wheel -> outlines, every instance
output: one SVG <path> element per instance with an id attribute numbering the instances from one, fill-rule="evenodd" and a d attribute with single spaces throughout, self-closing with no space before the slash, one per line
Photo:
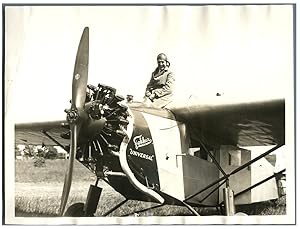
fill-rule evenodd
<path id="1" fill-rule="evenodd" d="M 71 217 L 83 217 L 85 216 L 84 209 L 84 203 L 74 203 L 76 204 L 72 204 L 67 210 L 64 215 L 64 216 Z"/>
<path id="2" fill-rule="evenodd" d="M 225 215 L 225 207 L 223 205 L 219 207 L 219 211 L 220 215 Z"/>
<path id="3" fill-rule="evenodd" d="M 234 215 L 237 216 L 249 216 L 245 213 L 241 212 L 238 212 Z"/>

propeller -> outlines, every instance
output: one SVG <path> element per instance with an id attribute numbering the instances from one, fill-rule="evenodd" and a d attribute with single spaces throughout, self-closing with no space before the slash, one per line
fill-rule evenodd
<path id="1" fill-rule="evenodd" d="M 69 123 L 70 127 L 71 137 L 68 166 L 65 177 L 63 190 L 61 200 L 59 215 L 62 216 L 64 212 L 70 191 L 72 180 L 74 161 L 76 156 L 77 144 L 78 137 L 83 123 L 87 120 L 88 116 L 85 110 L 84 111 L 86 96 L 86 92 L 88 76 L 89 49 L 89 28 L 85 27 L 81 37 L 77 53 L 74 70 L 73 77 L 72 88 L 72 92 L 71 109 L 66 111 L 67 113 L 67 119 Z"/>

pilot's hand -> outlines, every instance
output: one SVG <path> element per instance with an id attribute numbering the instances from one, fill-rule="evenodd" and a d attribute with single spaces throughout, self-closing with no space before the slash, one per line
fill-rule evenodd
<path id="1" fill-rule="evenodd" d="M 151 96 L 151 92 L 147 91 L 146 91 L 145 95 L 146 97 L 150 97 Z"/>
<path id="2" fill-rule="evenodd" d="M 151 100 L 153 100 L 155 98 L 155 94 L 154 93 L 150 95 L 149 98 Z"/>

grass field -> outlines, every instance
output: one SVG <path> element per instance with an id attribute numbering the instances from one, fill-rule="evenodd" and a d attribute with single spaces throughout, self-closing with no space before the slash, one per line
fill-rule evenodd
<path id="1" fill-rule="evenodd" d="M 59 208 L 67 160 L 46 160 L 46 166 L 39 168 L 33 166 L 33 160 L 16 161 L 15 192 L 15 198 L 16 216 L 25 216 L 29 217 L 34 216 L 57 216 Z M 85 202 L 86 197 L 90 184 L 94 184 L 95 180 L 95 176 L 90 171 L 76 161 L 74 169 L 73 181 L 69 199 L 67 206 L 79 202 Z M 244 206 L 237 206 L 237 210 L 245 213 L 249 215 L 279 215 L 286 214 L 285 198 L 283 197 L 276 201 L 270 201 Z M 125 198 L 116 192 L 104 182 L 100 182 L 100 185 L 103 189 L 99 204 L 95 215 L 100 216 Z M 184 207 L 166 205 L 155 209 L 139 213 L 141 216 L 145 216 L 188 215 L 192 214 Z M 138 201 L 128 201 L 126 204 L 108 216 L 118 216 L 131 215 L 137 211 L 151 207 L 156 206 L 157 204 Z M 195 208 L 202 215 L 214 215 L 219 213 L 213 208 Z"/>

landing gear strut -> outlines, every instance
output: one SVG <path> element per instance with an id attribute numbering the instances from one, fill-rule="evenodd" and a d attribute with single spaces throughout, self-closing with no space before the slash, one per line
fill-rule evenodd
<path id="1" fill-rule="evenodd" d="M 224 200 L 225 212 L 226 216 L 231 216 L 235 215 L 235 211 L 234 196 L 233 190 L 228 187 L 227 187 L 223 189 L 223 196 Z"/>
<path id="2" fill-rule="evenodd" d="M 65 213 L 64 216 L 71 217 L 93 217 L 96 211 L 97 207 L 100 197 L 102 190 L 102 188 L 96 186 L 98 182 L 96 182 L 96 185 L 90 185 L 85 205 L 84 203 L 76 203 L 70 206 Z"/>
<path id="3" fill-rule="evenodd" d="M 94 185 L 90 185 L 89 191 L 87 197 L 86 202 L 84 206 L 84 210 L 86 218 L 87 217 L 94 216 L 94 215 L 96 211 L 97 207 L 100 197 L 102 190 L 103 189 Z"/>

